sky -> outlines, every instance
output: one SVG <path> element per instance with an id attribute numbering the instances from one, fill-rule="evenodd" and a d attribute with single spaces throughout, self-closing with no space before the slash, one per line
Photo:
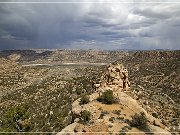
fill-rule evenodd
<path id="1" fill-rule="evenodd" d="M 148 50 L 161 49 L 180 50 L 180 0 L 23 0 L 0 0 L 0 50 L 9 49 L 36 49 L 34 48 L 43 49 L 89 49 L 112 50 L 128 49 L 139 50 Z"/>

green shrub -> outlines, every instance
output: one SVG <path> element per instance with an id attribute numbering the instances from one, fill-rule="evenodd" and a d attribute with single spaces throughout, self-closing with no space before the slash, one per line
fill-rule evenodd
<path id="1" fill-rule="evenodd" d="M 20 105 L 9 109 L 4 115 L 3 125 L 1 125 L 6 127 L 2 127 L 6 130 L 12 131 L 16 131 L 20 132 L 21 131 L 26 132 L 30 130 L 32 126 L 31 122 L 29 118 L 28 106 L 26 105 Z"/>
<path id="2" fill-rule="evenodd" d="M 131 126 L 134 127 L 138 127 L 138 128 L 142 127 L 146 127 L 147 126 L 147 122 L 148 120 L 144 112 L 140 112 L 139 114 L 137 113 L 134 114 L 136 115 L 132 116 L 132 121 L 130 123 Z"/>
<path id="3" fill-rule="evenodd" d="M 81 96 L 80 105 L 89 103 L 89 96 L 87 95 L 83 95 Z"/>
<path id="4" fill-rule="evenodd" d="M 85 110 L 81 112 L 81 117 L 80 122 L 84 124 L 88 123 L 90 121 L 91 117 L 91 112 L 90 112 L 86 110 Z"/>
<path id="5" fill-rule="evenodd" d="M 114 97 L 113 92 L 112 90 L 108 90 L 104 92 L 103 92 L 101 96 L 97 98 L 98 101 L 106 104 L 110 104 L 117 103 L 117 99 Z"/>

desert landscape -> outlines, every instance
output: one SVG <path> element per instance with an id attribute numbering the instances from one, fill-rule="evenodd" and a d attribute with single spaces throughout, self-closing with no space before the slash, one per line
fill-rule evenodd
<path id="1" fill-rule="evenodd" d="M 9 135 L 98 135 L 180 135 L 180 23 L 180 0 L 0 0 L 0 134 Z"/>
<path id="2" fill-rule="evenodd" d="M 119 134 L 138 132 L 146 134 L 147 133 L 165 132 L 168 134 L 172 133 L 176 134 L 179 132 L 180 114 L 180 102 L 179 98 L 180 90 L 180 51 L 117 51 L 77 50 L 9 50 L 0 52 L 0 130 L 2 132 L 50 132 L 56 134 L 77 132 L 82 133 L 104 132 L 104 134 L 114 133 Z"/>

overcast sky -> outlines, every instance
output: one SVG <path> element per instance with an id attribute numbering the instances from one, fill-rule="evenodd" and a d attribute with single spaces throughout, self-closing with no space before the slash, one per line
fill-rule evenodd
<path id="1" fill-rule="evenodd" d="M 171 49 L 175 50 L 180 49 L 180 0 L 162 0 L 163 2 L 156 0 L 93 0 L 63 0 L 70 3 L 65 3 L 0 3 L 0 49 L 19 49 L 42 48 L 74 49 L 102 49 L 106 50 L 123 49 Z M 48 2 L 48 0 L 39 0 L 41 2 Z M 30 2 L 37 1 L 37 0 L 25 0 Z M 16 2 L 21 2 L 24 0 L 16 0 Z M 61 0 L 50 0 L 56 2 Z M 8 1 L 4 0 L 4 2 L 8 2 Z M 14 2 L 13 0 L 9 2 Z"/>

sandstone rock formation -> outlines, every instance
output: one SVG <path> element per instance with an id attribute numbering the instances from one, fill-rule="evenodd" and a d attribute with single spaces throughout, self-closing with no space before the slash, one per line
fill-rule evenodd
<path id="1" fill-rule="evenodd" d="M 137 133 L 146 134 L 146 132 L 151 132 L 156 133 L 163 132 L 167 134 L 171 134 L 167 130 L 167 129 L 159 120 L 147 113 L 145 109 L 141 107 L 137 101 L 122 91 L 125 90 L 129 89 L 130 85 L 129 81 L 128 80 L 128 72 L 124 67 L 123 65 L 119 64 L 116 65 L 109 65 L 105 74 L 102 78 L 100 84 L 100 85 L 97 89 L 97 91 L 91 94 L 90 97 L 90 102 L 86 104 L 82 105 L 79 104 L 80 100 L 80 99 L 76 100 L 72 105 L 72 113 L 76 117 L 82 118 L 81 117 L 81 112 L 85 110 L 91 112 L 91 118 L 89 122 L 87 123 L 82 123 L 76 119 L 73 125 L 73 130 L 68 128 L 68 127 L 64 129 L 59 133 L 66 133 L 74 131 L 75 132 L 80 132 L 81 134 L 86 133 L 92 134 L 96 132 L 103 134 L 107 134 L 112 133 L 118 134 L 122 132 L 124 133 L 125 132 L 129 134 Z M 114 95 L 118 99 L 118 103 L 110 104 L 104 104 L 96 100 L 99 95 L 99 91 L 101 93 L 107 90 L 112 90 Z M 135 114 L 141 114 L 142 112 L 145 116 L 147 120 L 145 124 L 147 124 L 145 128 L 140 128 L 137 126 L 132 126 L 131 122 Z M 145 126 L 145 125 L 141 125 L 141 126 Z M 143 118 L 138 118 L 141 119 Z"/>
<path id="2" fill-rule="evenodd" d="M 101 77 L 100 86 L 98 84 L 98 87 L 99 89 L 101 85 L 101 89 L 103 87 L 110 87 L 110 90 L 112 87 L 114 91 L 121 90 L 119 89 L 128 90 L 130 87 L 130 83 L 128 79 L 128 72 L 126 68 L 121 64 L 117 64 L 115 65 L 111 64 L 107 66 L 106 73 Z"/>

